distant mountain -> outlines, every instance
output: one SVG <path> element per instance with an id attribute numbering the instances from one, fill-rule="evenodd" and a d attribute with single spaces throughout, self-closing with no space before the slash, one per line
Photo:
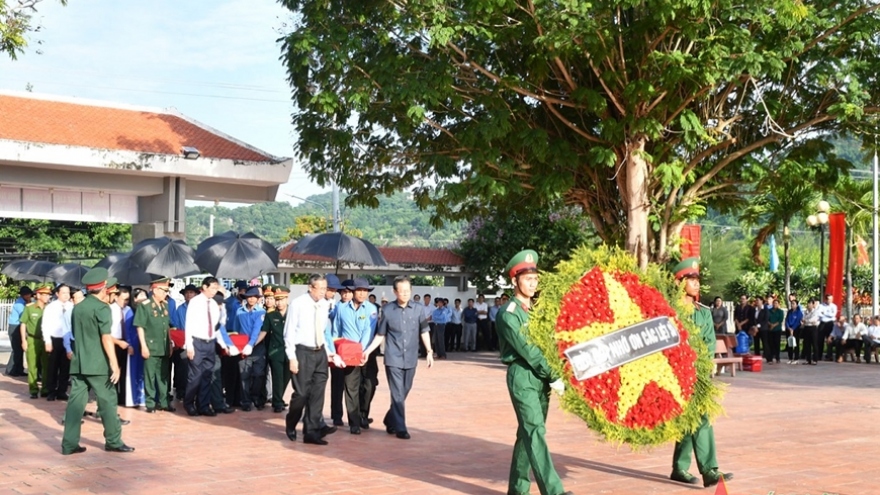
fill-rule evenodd
<path id="1" fill-rule="evenodd" d="M 381 198 L 377 209 L 341 207 L 342 218 L 346 228 L 359 230 L 365 239 L 379 245 L 415 246 L 420 247 L 447 247 L 456 243 L 463 231 L 463 223 L 447 224 L 443 229 L 434 229 L 430 224 L 430 212 L 420 210 L 407 194 L 399 193 L 392 196 Z M 287 229 L 294 226 L 295 219 L 302 215 L 313 215 L 329 217 L 332 206 L 332 193 L 309 196 L 307 201 L 295 207 L 286 202 L 260 203 L 240 208 L 212 207 L 186 207 L 186 220 L 187 244 L 196 246 L 209 235 L 210 214 L 214 214 L 214 234 L 231 230 L 241 233 L 251 232 L 275 244 L 281 243 L 287 236 Z M 340 200 L 344 206 L 344 198 Z M 325 209 L 318 205 L 326 205 Z"/>

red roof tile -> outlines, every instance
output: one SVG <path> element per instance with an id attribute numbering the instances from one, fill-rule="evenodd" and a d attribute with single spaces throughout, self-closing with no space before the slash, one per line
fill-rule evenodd
<path id="1" fill-rule="evenodd" d="M 389 247 L 377 247 L 389 264 L 412 265 L 451 266 L 464 266 L 464 260 L 452 251 L 448 249 L 404 247 Z M 295 245 L 294 243 L 283 248 L 279 255 L 279 260 L 292 261 L 332 261 L 332 259 L 319 256 L 299 254 L 292 251 Z"/>
<path id="2" fill-rule="evenodd" d="M 182 146 L 190 146 L 198 149 L 203 157 L 259 162 L 276 161 L 274 157 L 251 149 L 211 130 L 196 124 L 176 114 L 158 111 L 143 111 L 90 104 L 0 94 L 0 139 L 85 147 L 101 149 L 111 149 L 150 153 L 180 155 Z"/>

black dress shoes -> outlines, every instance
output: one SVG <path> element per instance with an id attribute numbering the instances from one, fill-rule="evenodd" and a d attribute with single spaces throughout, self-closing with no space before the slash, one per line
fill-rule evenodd
<path id="1" fill-rule="evenodd" d="M 333 421 L 333 425 L 338 427 L 339 426 L 343 426 L 344 424 L 342 420 L 340 419 L 334 419 Z"/>
<path id="2" fill-rule="evenodd" d="M 176 410 L 176 408 L 170 405 L 167 406 L 161 409 L 164 411 L 169 412 L 175 412 Z"/>
<path id="3" fill-rule="evenodd" d="M 364 419 L 361 419 L 360 424 L 360 428 L 365 429 L 369 429 L 370 426 L 368 421 Z"/>
<path id="4" fill-rule="evenodd" d="M 199 415 L 204 416 L 210 417 L 214 417 L 217 416 L 217 413 L 211 409 L 208 409 L 200 412 L 199 411 Z"/>
<path id="5" fill-rule="evenodd" d="M 361 431 L 359 427 L 353 426 L 354 427 L 350 427 L 350 433 L 354 435 L 360 435 L 361 433 Z"/>
<path id="6" fill-rule="evenodd" d="M 252 410 L 253 408 L 253 406 L 249 405 L 244 405 L 246 406 L 242 406 L 241 409 L 244 412 L 248 412 Z"/>
<path id="7" fill-rule="evenodd" d="M 386 426 L 386 432 L 391 435 L 395 434 L 396 432 L 396 431 L 393 427 L 389 426 Z"/>
<path id="8" fill-rule="evenodd" d="M 62 455 L 70 455 L 75 454 L 82 453 L 86 451 L 86 447 L 79 445 L 71 451 L 69 452 L 63 452 L 62 450 Z"/>
<path id="9" fill-rule="evenodd" d="M 220 413 L 227 414 L 231 414 L 235 412 L 235 410 L 234 409 L 230 407 L 225 407 L 227 408 L 221 409 L 219 411 Z"/>
<path id="10" fill-rule="evenodd" d="M 53 394 L 51 394 L 46 397 L 47 401 L 55 401 L 57 397 Z"/>
<path id="11" fill-rule="evenodd" d="M 132 447 L 122 444 L 121 446 L 117 447 L 112 447 L 105 445 L 105 451 L 111 452 L 124 453 L 129 453 L 134 451 L 135 449 Z"/>
<path id="12" fill-rule="evenodd" d="M 306 444 L 323 445 L 328 445 L 327 441 L 320 437 L 308 436 L 304 436 L 304 440 L 302 441 Z"/>
<path id="13" fill-rule="evenodd" d="M 193 408 L 187 408 L 186 411 L 188 415 L 194 417 L 199 415 L 199 412 Z"/>
<path id="14" fill-rule="evenodd" d="M 396 437 L 399 439 L 409 440 L 411 437 L 409 433 L 405 431 L 400 431 L 402 432 L 396 432 Z"/>
<path id="15" fill-rule="evenodd" d="M 320 437 L 322 438 L 337 431 L 337 427 L 335 426 L 324 426 L 320 431 Z"/>
<path id="16" fill-rule="evenodd" d="M 296 441 L 297 437 L 297 435 L 296 431 L 289 431 L 290 430 L 286 431 L 286 433 L 287 436 L 290 441 Z"/>
<path id="17" fill-rule="evenodd" d="M 273 407 L 273 412 L 276 413 L 280 413 L 284 411 L 286 409 L 282 406 L 277 406 Z"/>
<path id="18" fill-rule="evenodd" d="M 70 398 L 69 397 L 67 394 L 61 393 L 62 394 L 57 394 L 57 399 L 61 401 L 66 401 Z"/>

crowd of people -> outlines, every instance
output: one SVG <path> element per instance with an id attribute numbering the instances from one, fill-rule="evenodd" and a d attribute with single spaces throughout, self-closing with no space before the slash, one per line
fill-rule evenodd
<path id="1" fill-rule="evenodd" d="M 736 335 L 743 334 L 742 340 L 755 354 L 763 357 L 767 364 L 780 364 L 782 346 L 784 342 L 788 364 L 817 365 L 820 361 L 843 362 L 847 355 L 853 355 L 853 361 L 869 364 L 880 346 L 880 315 L 864 320 L 857 314 L 850 319 L 843 315 L 838 315 L 838 306 L 834 303 L 832 294 L 827 294 L 824 301 L 811 298 L 804 307 L 799 301 L 796 294 L 792 294 L 785 306 L 773 295 L 752 297 L 741 295 L 739 303 L 735 308 L 733 318 Z M 727 333 L 728 313 L 719 296 L 715 300 L 711 310 L 717 334 Z"/>

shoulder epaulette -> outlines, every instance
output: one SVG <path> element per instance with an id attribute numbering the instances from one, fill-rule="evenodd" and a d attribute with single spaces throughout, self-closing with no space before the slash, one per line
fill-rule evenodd
<path id="1" fill-rule="evenodd" d="M 141 302 L 141 304 L 147 304 L 153 302 L 149 298 Z"/>
<path id="2" fill-rule="evenodd" d="M 510 313 L 514 313 L 516 308 L 516 304 L 513 303 L 508 301 L 506 311 Z"/>

